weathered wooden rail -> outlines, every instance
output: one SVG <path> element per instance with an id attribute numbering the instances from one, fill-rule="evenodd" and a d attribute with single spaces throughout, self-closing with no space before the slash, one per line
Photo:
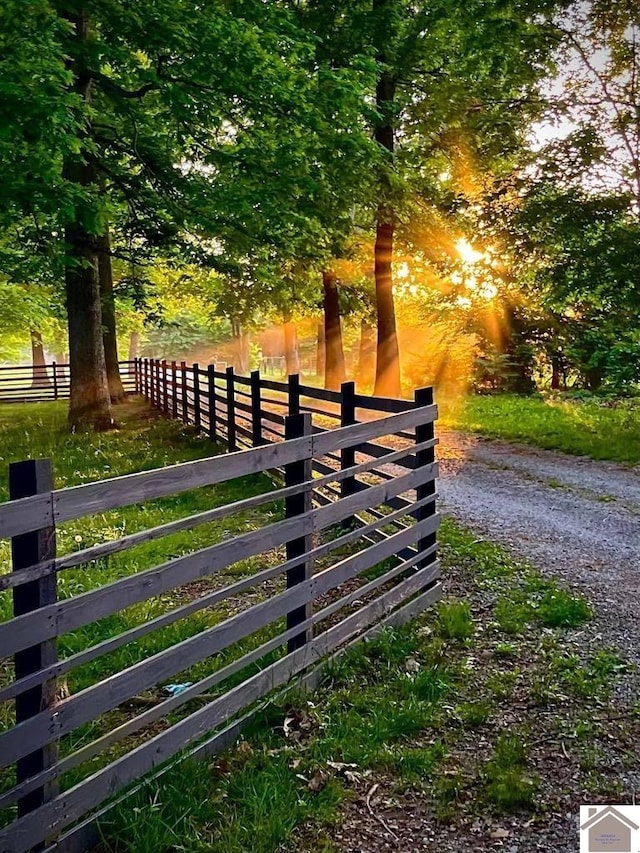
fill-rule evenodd
<path id="1" fill-rule="evenodd" d="M 64 489 L 54 489 L 48 461 L 17 462 L 10 471 L 12 501 L 0 505 L 0 537 L 12 539 L 12 568 L 0 577 L 0 595 L 13 597 L 13 614 L 0 623 L 0 703 L 5 703 L 4 727 L 0 729 L 1 809 L 0 850 L 21 853 L 30 849 L 75 850 L 86 848 L 95 817 L 148 774 L 158 773 L 183 756 L 204 757 L 232 743 L 258 703 L 278 688 L 316 683 L 322 663 L 352 642 L 387 624 L 403 624 L 439 597 L 434 423 L 436 412 L 429 389 L 418 392 L 413 402 L 361 397 L 349 382 L 340 393 L 307 388 L 295 376 L 284 384 L 191 366 L 136 360 L 133 373 L 134 388 L 168 416 L 180 418 L 228 445 L 229 454 Z M 212 508 L 57 556 L 58 529 L 79 520 L 197 490 L 209 489 Z M 231 517 L 245 519 L 245 531 L 174 556 L 170 536 Z M 276 471 L 282 475 L 274 489 L 266 479 L 258 481 L 257 494 L 216 507 L 214 486 L 242 477 Z M 136 550 L 155 540 L 167 540 L 165 561 L 137 570 Z M 113 559 L 129 560 L 115 578 L 86 589 L 86 570 L 109 566 Z M 125 650 L 131 658 L 116 670 L 87 679 L 96 663 Z M 136 642 L 158 636 L 156 653 L 136 654 Z M 175 642 L 171 629 L 197 617 L 202 620 Z M 179 677 L 183 690 L 166 696 L 157 691 Z M 109 620 L 129 614 L 124 628 L 109 630 Z M 257 529 L 253 509 L 272 508 Z M 74 687 L 77 672 L 85 673 L 79 690 Z"/>

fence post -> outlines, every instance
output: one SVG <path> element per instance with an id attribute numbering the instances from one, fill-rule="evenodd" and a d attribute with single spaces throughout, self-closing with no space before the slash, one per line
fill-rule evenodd
<path id="1" fill-rule="evenodd" d="M 232 365 L 226 368 L 226 375 L 227 387 L 226 391 L 227 407 L 227 427 L 228 447 L 229 453 L 237 450 L 236 428 L 235 407 L 235 390 L 234 369 Z"/>
<path id="2" fill-rule="evenodd" d="M 350 425 L 356 423 L 355 410 L 355 383 L 352 381 L 341 383 L 341 427 Z M 355 458 L 356 452 L 354 447 L 349 447 L 341 450 L 341 461 L 340 466 L 342 471 L 355 465 Z M 356 482 L 355 477 L 350 477 L 343 480 L 340 485 L 340 493 L 342 498 L 352 495 L 356 490 Z M 343 526 L 350 526 L 354 521 L 354 517 L 344 519 Z"/>
<path id="3" fill-rule="evenodd" d="M 300 414 L 300 374 L 293 374 L 288 376 L 288 415 L 295 415 Z"/>
<path id="4" fill-rule="evenodd" d="M 53 380 L 54 400 L 58 400 L 58 386 L 57 369 L 57 365 L 55 361 L 52 364 Z"/>
<path id="5" fill-rule="evenodd" d="M 182 412 L 182 420 L 184 424 L 189 424 L 188 405 L 187 372 L 186 361 L 181 361 L 180 365 L 181 377 L 181 390 Z"/>
<path id="6" fill-rule="evenodd" d="M 193 375 L 194 413 L 194 423 L 197 431 L 200 431 L 201 427 L 201 414 L 200 391 L 199 363 L 195 363 L 192 365 Z"/>
<path id="7" fill-rule="evenodd" d="M 435 423 L 431 422 L 418 425 L 415 430 L 415 444 L 434 439 L 435 433 Z M 414 397 L 416 407 L 429 406 L 433 404 L 434 400 L 433 388 L 427 387 L 415 390 Z M 435 462 L 435 446 L 416 452 L 416 463 L 417 467 L 429 465 Z M 416 490 L 416 501 L 420 500 L 436 493 L 435 479 L 420 486 Z M 436 513 L 435 499 L 415 512 L 415 520 L 418 522 Z M 433 533 L 419 540 L 417 547 L 419 553 L 435 545 L 437 535 Z M 435 561 L 436 557 L 434 553 L 418 563 L 417 568 L 421 568 Z"/>
<path id="8" fill-rule="evenodd" d="M 55 527 L 48 526 L 41 529 L 12 537 L 11 547 L 13 572 L 17 572 L 46 560 L 53 560 L 56 555 Z M 9 464 L 9 492 L 11 500 L 51 491 L 53 487 L 51 460 L 47 459 L 38 459 Z M 56 574 L 52 572 L 44 577 L 15 587 L 13 591 L 14 616 L 20 616 L 56 602 Z M 26 648 L 15 654 L 14 660 L 16 680 L 57 662 L 57 638 Z M 55 703 L 56 681 L 52 679 L 17 696 L 15 702 L 16 724 L 36 715 Z M 54 741 L 18 760 L 16 767 L 16 784 L 23 781 L 56 763 L 58 755 L 58 742 Z M 38 788 L 18 800 L 18 816 L 22 816 L 36 809 L 57 793 L 57 781 Z"/>
<path id="9" fill-rule="evenodd" d="M 143 395 L 148 402 L 150 394 L 149 383 L 149 365 L 148 358 L 143 359 Z"/>
<path id="10" fill-rule="evenodd" d="M 162 381 L 162 389 L 161 394 L 162 406 L 162 410 L 165 417 L 168 417 L 169 413 L 168 384 L 167 362 L 164 358 L 161 363 Z"/>
<path id="11" fill-rule="evenodd" d="M 161 399 L 160 376 L 160 360 L 156 358 L 155 363 L 155 405 L 159 410 L 161 407 Z"/>
<path id="12" fill-rule="evenodd" d="M 289 518 L 308 513 L 312 508 L 312 453 L 307 457 L 284 466 L 285 486 L 292 486 L 308 482 L 310 487 L 299 494 L 285 498 L 285 517 Z M 285 440 L 312 435 L 311 417 L 309 413 L 285 416 Z M 313 560 L 305 559 L 297 566 L 287 571 L 286 586 L 290 588 L 298 584 L 311 579 L 313 570 Z M 286 559 L 289 560 L 307 554 L 312 548 L 312 535 L 308 534 L 290 541 L 286 545 Z M 310 602 L 287 613 L 287 631 L 311 617 L 313 606 Z M 307 643 L 312 638 L 312 629 L 310 627 L 289 639 L 287 650 L 289 654 Z"/>
<path id="13" fill-rule="evenodd" d="M 251 372 L 250 376 L 251 386 L 252 431 L 252 445 L 256 447 L 263 444 L 262 417 L 261 412 L 261 395 L 260 372 L 256 370 Z"/>
<path id="14" fill-rule="evenodd" d="M 137 396 L 140 392 L 140 380 L 139 363 L 140 361 L 138 357 L 135 357 L 133 366 L 134 380 L 134 392 Z"/>
<path id="15" fill-rule="evenodd" d="M 207 370 L 208 374 L 209 428 L 209 437 L 211 441 L 215 441 L 217 435 L 216 412 L 216 401 L 215 396 L 216 392 L 215 383 L 215 364 L 209 364 Z"/>
<path id="16" fill-rule="evenodd" d="M 177 421 L 177 368 L 176 361 L 172 360 L 170 365 L 171 369 L 171 392 L 172 398 L 171 402 L 172 418 Z"/>

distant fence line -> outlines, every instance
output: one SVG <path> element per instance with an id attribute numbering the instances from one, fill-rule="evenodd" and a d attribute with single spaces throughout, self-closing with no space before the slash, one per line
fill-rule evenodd
<path id="1" fill-rule="evenodd" d="M 419 390 L 412 402 L 358 395 L 352 382 L 337 391 L 310 388 L 293 375 L 286 383 L 191 364 L 136 359 L 130 367 L 132 387 L 167 417 L 178 419 L 228 446 L 228 454 L 63 489 L 54 489 L 49 460 L 31 460 L 10 465 L 10 501 L 0 505 L 0 536 L 12 541 L 12 570 L 0 576 L 0 595 L 13 597 L 13 616 L 0 623 L 0 657 L 7 661 L 0 683 L 0 702 L 15 703 L 15 719 L 0 730 L 1 766 L 13 769 L 0 788 L 5 827 L 0 830 L 0 850 L 22 853 L 39 845 L 45 850 L 82 850 L 94 840 L 95 818 L 141 779 L 186 756 L 203 758 L 233 743 L 259 702 L 277 688 L 316 685 L 322 664 L 351 643 L 388 625 L 401 625 L 438 599 L 440 588 L 436 548 L 437 514 L 434 422 L 437 414 L 430 389 Z M 59 525 L 263 472 L 277 472 L 279 485 L 230 503 L 97 543 L 57 556 Z M 284 504 L 284 518 L 275 513 L 259 526 L 176 557 L 169 552 L 166 561 L 85 590 L 81 574 L 139 546 L 253 509 Z M 100 675 L 78 692 L 59 695 L 59 683 L 77 670 L 187 618 L 227 606 L 217 622 L 105 676 Z M 103 636 L 88 632 L 89 627 L 143 602 L 160 603 L 169 592 L 172 601 L 125 629 Z M 185 673 L 192 679 L 177 693 L 132 706 L 137 696 Z M 86 643 L 59 659 L 57 638 L 85 636 Z M 117 709 L 118 723 L 99 727 Z M 243 561 L 255 560 L 243 574 Z"/>
<path id="2" fill-rule="evenodd" d="M 0 366 L 0 402 L 8 403 L 23 402 L 42 402 L 68 398 L 70 394 L 70 364 L 53 362 L 45 365 L 18 365 Z M 133 393 L 135 384 L 134 378 L 135 360 L 119 362 L 121 379 L 126 393 Z"/>

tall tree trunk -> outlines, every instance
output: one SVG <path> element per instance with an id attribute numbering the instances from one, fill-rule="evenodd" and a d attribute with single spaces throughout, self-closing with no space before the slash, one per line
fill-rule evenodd
<path id="1" fill-rule="evenodd" d="M 374 395 L 382 396 L 399 397 L 401 389 L 400 378 L 399 348 L 397 335 L 392 277 L 392 261 L 394 225 L 390 222 L 383 222 L 378 219 L 374 252 L 375 260 L 375 277 L 377 320 L 377 350 Z"/>
<path id="2" fill-rule="evenodd" d="M 323 287 L 324 326 L 325 332 L 325 375 L 324 388 L 331 390 L 339 390 L 341 383 L 345 381 L 345 367 L 337 283 L 336 277 L 328 271 L 322 272 Z"/>
<path id="3" fill-rule="evenodd" d="M 114 291 L 113 286 L 113 275 L 111 259 L 109 230 L 105 229 L 104 233 L 98 238 L 99 262 L 99 274 L 105 360 L 110 397 L 112 403 L 122 402 L 125 398 L 125 392 L 120 375 L 117 345 L 117 335 Z"/>
<path id="4" fill-rule="evenodd" d="M 361 319 L 360 344 L 358 360 L 357 377 L 358 381 L 363 387 L 370 388 L 373 384 L 375 374 L 376 352 L 376 336 L 374 327 L 366 320 Z"/>
<path id="5" fill-rule="evenodd" d="M 129 375 L 133 378 L 135 375 L 135 365 L 131 363 L 138 357 L 139 353 L 140 335 L 138 331 L 131 331 L 129 339 L 128 355 L 129 367 Z"/>
<path id="6" fill-rule="evenodd" d="M 132 361 L 139 356 L 140 344 L 140 333 L 137 331 L 131 331 L 129 341 L 128 356 L 128 360 Z"/>
<path id="7" fill-rule="evenodd" d="M 292 320 L 292 316 L 290 312 L 286 312 L 283 316 L 283 324 L 286 374 L 289 375 L 299 374 L 300 370 L 299 348 L 296 324 Z"/>
<path id="8" fill-rule="evenodd" d="M 239 342 L 240 352 L 240 358 L 239 360 L 241 372 L 245 375 L 249 374 L 250 366 L 250 338 L 249 333 L 243 326 L 241 329 Z"/>
<path id="9" fill-rule="evenodd" d="M 78 208 L 75 219 L 65 228 L 66 251 L 69 259 L 65 269 L 65 285 L 69 340 L 70 386 L 69 424 L 72 430 L 87 428 L 102 430 L 113 427 L 102 332 L 102 319 L 98 265 L 98 251 L 95 238 L 86 228 L 84 211 Z M 89 19 L 86 11 L 82 10 L 68 17 L 74 29 L 77 45 L 76 58 L 69 61 L 74 80 L 74 89 L 81 99 L 87 102 L 91 100 L 92 78 L 85 61 L 85 44 L 89 38 Z M 96 183 L 96 166 L 91 154 L 86 150 L 80 155 L 69 155 L 64 164 L 64 174 L 67 180 L 83 188 L 90 187 Z"/>
<path id="10" fill-rule="evenodd" d="M 51 386 L 51 381 L 46 370 L 46 363 L 41 332 L 35 329 L 30 330 L 32 361 L 32 388 L 42 388 Z"/>
<path id="11" fill-rule="evenodd" d="M 324 320 L 318 323 L 317 330 L 317 345 L 316 368 L 316 376 L 322 377 L 324 382 L 326 363 L 325 329 Z"/>
<path id="12" fill-rule="evenodd" d="M 552 363 L 552 369 L 551 390 L 559 390 L 561 383 L 561 362 L 560 357 L 556 355 L 552 357 L 551 361 Z"/>
<path id="13" fill-rule="evenodd" d="M 235 368 L 238 373 L 245 376 L 249 370 L 249 334 L 238 320 L 232 319 L 231 323 L 232 331 Z"/>
<path id="14" fill-rule="evenodd" d="M 383 197 L 389 192 L 389 180 L 387 175 L 383 175 L 380 188 L 381 198 L 377 213 L 375 246 L 374 250 L 375 270 L 375 282 L 378 338 L 374 395 L 399 397 L 401 388 L 399 351 L 396 324 L 392 274 L 394 223 L 393 211 Z M 393 103 L 396 91 L 396 81 L 388 71 L 384 71 L 379 78 L 376 90 L 376 103 L 378 112 L 382 119 L 375 132 L 377 143 L 389 153 L 389 167 L 391 167 L 394 152 Z M 379 60 L 385 62 L 385 55 L 379 55 Z"/>

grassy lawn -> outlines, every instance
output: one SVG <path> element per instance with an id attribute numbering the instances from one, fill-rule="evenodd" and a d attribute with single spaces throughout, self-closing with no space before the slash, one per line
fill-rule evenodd
<path id="1" fill-rule="evenodd" d="M 635 465 L 640 462 L 640 404 L 634 400 L 607 401 L 603 400 L 563 400 L 559 398 L 523 397 L 512 395 L 476 396 L 468 396 L 459 406 L 449 406 L 445 400 L 441 408 L 440 427 L 473 432 L 491 437 L 530 444 L 541 448 L 558 450 L 571 454 Z"/>

